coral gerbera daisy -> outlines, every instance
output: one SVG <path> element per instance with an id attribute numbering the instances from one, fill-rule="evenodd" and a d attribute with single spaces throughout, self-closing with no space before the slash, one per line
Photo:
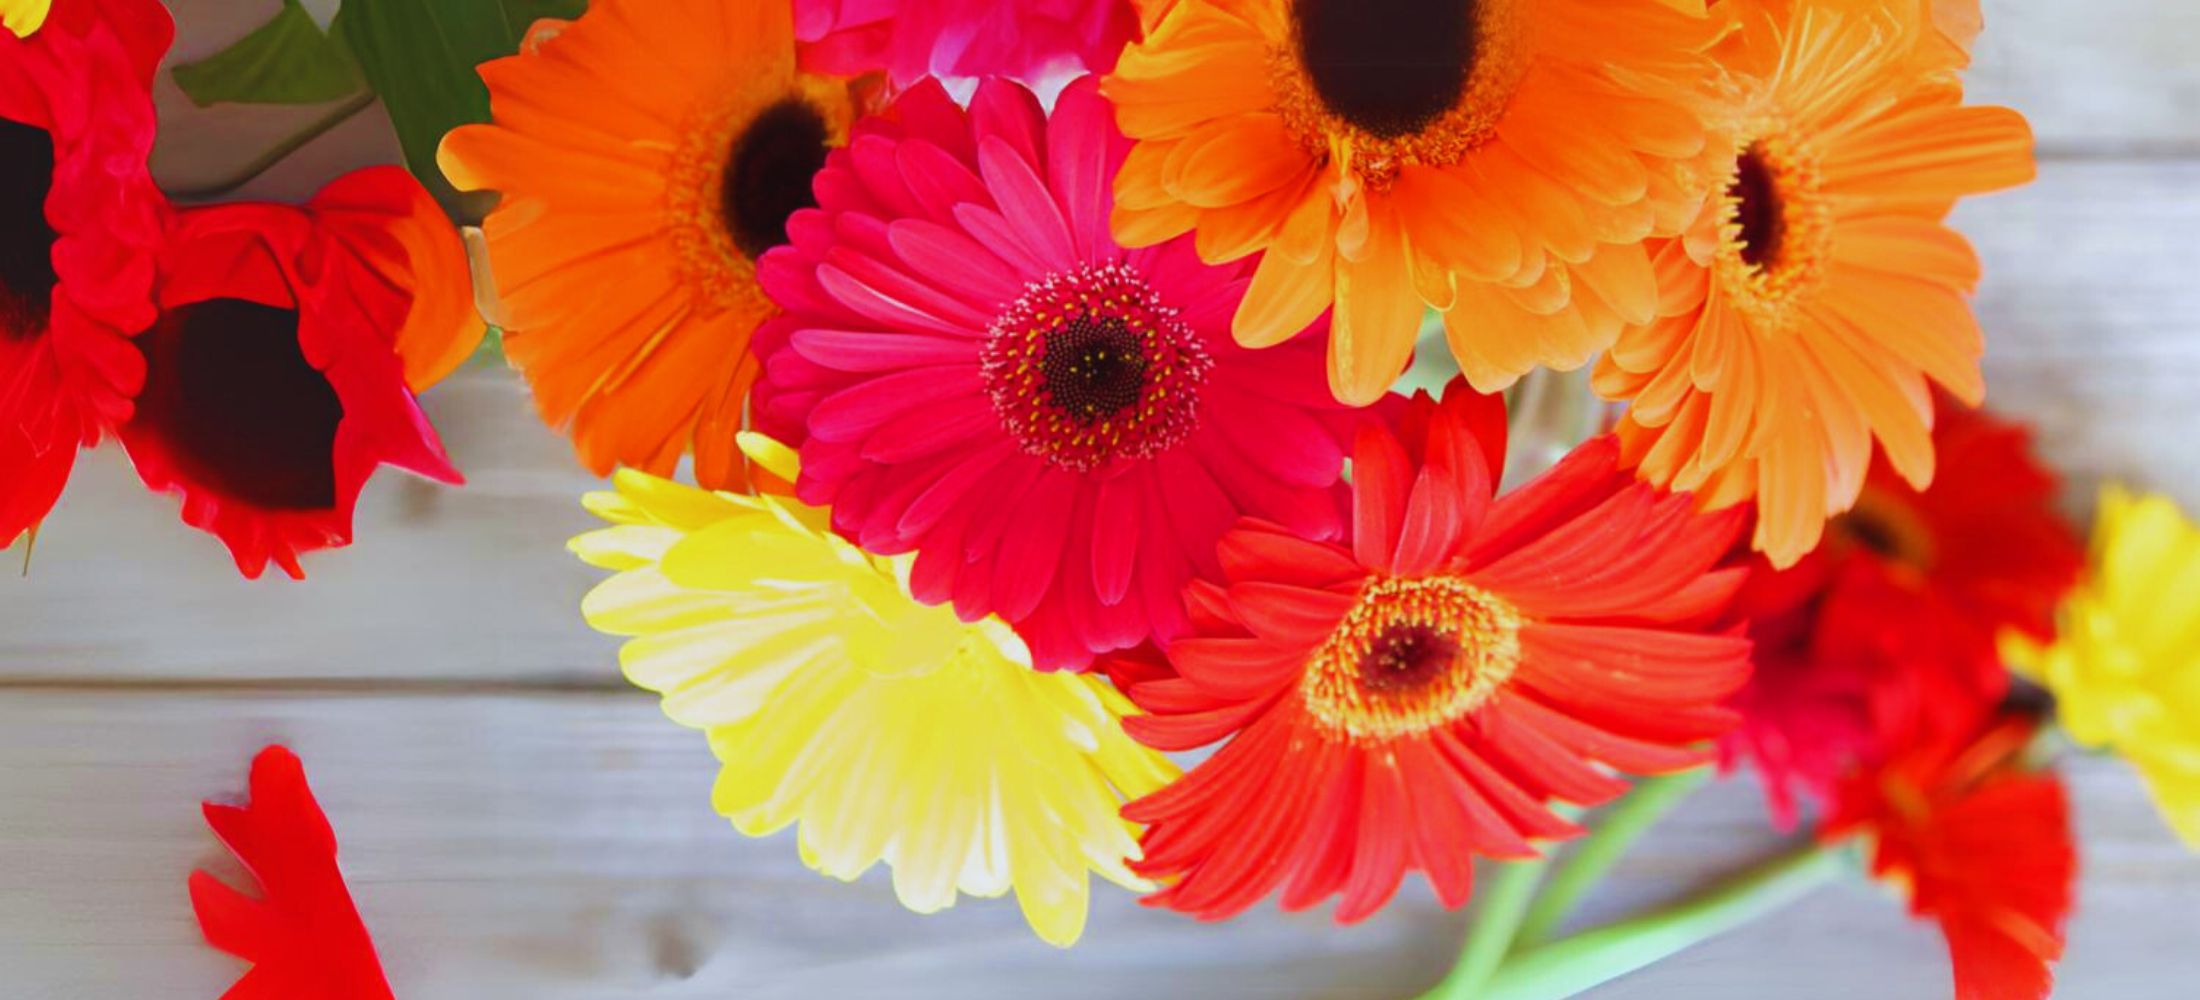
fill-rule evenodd
<path id="1" fill-rule="evenodd" d="M 1738 704 L 1745 722 L 1728 742 L 1729 760 L 1747 758 L 1767 781 L 1776 818 L 1792 818 L 1792 787 L 1821 793 L 1848 767 L 1922 731 L 1965 731 L 2006 695 L 2008 678 L 1996 641 L 2008 630 L 2043 640 L 2053 636 L 2053 609 L 2078 576 L 2083 557 L 2078 540 L 2054 508 L 2058 479 L 2032 454 L 2029 430 L 1940 397 L 1932 442 L 1943 471 L 1925 491 L 1910 486 L 1883 458 L 1874 463 L 1856 507 L 1831 521 L 1826 542 L 1788 571 L 1776 571 L 1760 561 L 1742 600 L 1757 647 L 1757 670 Z"/>
<path id="2" fill-rule="evenodd" d="M 1707 54 L 1716 27 L 1702 12 L 1652 0 L 1620 4 L 1598 0 L 1185 0 L 1166 11 L 1144 41 L 1130 47 L 1105 85 L 1125 132 L 1139 142 L 1119 177 L 1116 235 L 1128 245 L 1146 245 L 1195 229 L 1202 257 L 1219 262 L 1267 249 L 1234 325 L 1240 342 L 1258 347 L 1293 335 L 1334 303 L 1329 380 L 1339 399 L 1362 403 L 1378 398 L 1406 366 L 1422 316 L 1430 306 L 1443 312 L 1451 345 L 1470 383 L 1493 392 L 1538 364 L 1575 368 L 1611 343 L 1624 324 L 1654 317 L 1657 285 L 1641 242 L 1648 234 L 1677 232 L 1700 204 L 1722 145 L 1708 141 L 1706 121 L 1718 117 Z"/>
<path id="3" fill-rule="evenodd" d="M 146 382 L 132 417 L 118 434 L 147 487 L 180 495 L 183 521 L 219 536 L 246 577 L 258 577 L 271 560 L 294 578 L 303 578 L 300 553 L 350 544 L 355 503 L 368 478 L 384 463 L 450 483 L 461 481 L 414 396 L 477 344 L 484 329 L 461 290 L 467 287 L 463 243 L 430 195 L 402 168 L 375 166 L 338 178 L 302 207 L 242 202 L 180 212 L 165 252 L 158 315 L 134 341 Z"/>
<path id="4" fill-rule="evenodd" d="M 1116 814 L 1122 798 L 1158 789 L 1177 773 L 1167 760 L 1125 737 L 1118 720 L 1134 708 L 1102 680 L 1088 675 L 1034 671 L 1023 643 L 999 618 L 962 622 L 949 610 L 917 603 L 907 592 L 911 558 L 869 555 L 827 529 L 827 512 L 789 498 L 708 493 L 629 470 L 616 477 L 617 492 L 591 494 L 586 503 L 615 527 L 575 538 L 572 549 L 591 564 L 617 572 L 588 596 L 583 609 L 593 627 L 633 638 L 620 657 L 632 682 L 664 695 L 664 710 L 675 722 L 705 730 L 722 767 L 713 799 L 745 835 L 763 836 L 798 822 L 803 861 L 831 877 L 851 881 L 883 859 L 903 905 L 926 914 L 951 905 L 959 892 L 988 897 L 1014 891 L 1031 927 L 1046 941 L 1066 947 L 1080 935 L 1087 911 L 1088 871 L 1135 889 L 1145 885 L 1124 866 L 1138 854 L 1134 828 Z M 765 470 L 791 480 L 798 474 L 791 450 L 745 432 L 740 443 Z"/>
<path id="5" fill-rule="evenodd" d="M 1036 3 L 990 0 L 795 0 L 795 28 L 804 69 L 851 76 L 884 69 L 897 86 L 907 86 L 930 74 L 970 77 L 1003 76 L 1032 84 L 1085 71 L 1102 72 L 1112 69 L 1120 52 L 1136 33 L 1137 21 L 1129 0 L 1045 0 Z"/>
<path id="6" fill-rule="evenodd" d="M 1931 379 L 1973 406 L 1984 392 L 1979 363 L 1984 341 L 1967 299 L 1980 273 L 1974 252 L 1943 220 L 1958 197 L 2025 183 L 2033 174 L 2030 132 L 2022 116 L 2006 108 L 1963 106 L 1959 90 L 1930 84 L 1910 60 L 1918 25 L 1896 5 L 1882 8 L 1827 0 L 1797 0 L 1785 16 L 1745 5 L 1729 61 L 1744 89 L 1745 126 L 1730 155 L 1723 195 L 1710 199 L 1688 233 L 1652 249 L 1663 292 L 1660 318 L 1629 330 L 1598 365 L 1597 391 L 1631 403 L 1621 433 L 1646 479 L 1723 504 L 1754 496 L 1760 509 L 1754 544 L 1784 567 L 1816 546 L 1826 518 L 1852 506 L 1864 484 L 1875 437 L 1902 478 L 1921 488 L 1933 478 Z"/>
<path id="7" fill-rule="evenodd" d="M 207 802 L 202 809 L 209 826 L 251 874 L 258 898 L 240 892 L 201 870 L 188 879 L 193 908 L 208 944 L 252 963 L 252 969 L 223 995 L 223 1000 L 392 1000 L 370 936 L 337 865 L 338 844 L 330 823 L 315 800 L 297 755 L 280 746 L 264 749 L 252 762 L 249 802 L 241 807 Z"/>
<path id="8" fill-rule="evenodd" d="M 836 527 L 876 553 L 917 552 L 912 586 L 922 600 L 953 603 L 966 618 L 996 613 L 1019 627 L 1042 668 L 1084 667 L 1094 654 L 1182 629 L 1181 588 L 1197 569 L 1214 567 L 1214 540 L 1241 513 L 1278 520 L 1320 539 L 1341 531 L 1334 496 L 1353 413 L 1332 401 L 1322 383 L 1319 332 L 1261 354 L 1238 347 L 1228 335 L 1228 315 L 1247 285 L 1249 267 L 1203 265 L 1187 239 L 1126 251 L 1108 235 L 1109 181 L 1127 148 L 1092 77 L 1069 84 L 1049 118 L 1029 89 L 998 78 L 981 83 L 967 113 L 934 80 L 902 94 L 889 117 L 867 122 L 819 176 L 820 209 L 793 217 L 793 243 L 766 256 L 765 286 L 788 313 L 759 336 L 769 371 L 758 395 L 763 424 L 802 442 L 804 500 L 832 507 Z"/>
<path id="9" fill-rule="evenodd" d="M 1388 901 L 1409 869 L 1423 870 L 1448 907 L 1469 899 L 1474 856 L 1521 859 L 1539 852 L 1534 842 L 1578 834 L 1549 803 L 1599 804 L 1629 787 L 1612 770 L 1641 774 L 1681 770 L 1705 759 L 1701 744 L 1734 722 L 1719 703 L 1747 678 L 1749 645 L 1737 632 L 1704 625 L 1724 613 L 1742 571 L 1713 568 L 1741 531 L 1739 513 L 1696 514 L 1691 497 L 1660 492 L 1623 473 L 1611 438 L 1592 439 L 1538 480 L 1492 501 L 1504 448 L 1502 403 L 1454 384 L 1440 406 L 1418 395 L 1398 428 L 1365 427 L 1354 448 L 1351 542 L 1320 542 L 1269 522 L 1243 520 L 1221 541 L 1222 576 L 1189 586 L 1194 632 L 1165 646 L 1177 676 L 1132 684 L 1130 697 L 1153 714 L 1124 721 L 1131 734 L 1156 749 L 1183 750 L 1229 740 L 1173 786 L 1125 806 L 1124 816 L 1149 825 L 1135 870 L 1168 884 L 1148 902 L 1219 920 L 1278 890 L 1290 910 L 1342 893 L 1338 921 L 1360 920 Z"/>
<path id="10" fill-rule="evenodd" d="M 2034 728 L 2029 720 L 2009 718 L 1955 740 L 1937 739 L 1904 748 L 1881 765 L 1861 770 L 1843 784 L 1819 836 L 1829 842 L 1861 834 L 1869 839 L 1873 874 L 1902 888 L 1915 915 L 1936 921 L 1951 949 L 1956 1000 L 2038 1000 L 2047 996 L 2053 981 L 2049 966 L 2063 954 L 2064 922 L 2071 908 L 2077 865 L 2066 793 L 2056 776 L 2026 771 L 2019 757 Z"/>
<path id="11" fill-rule="evenodd" d="M 79 448 L 95 444 L 128 415 L 144 371 L 127 338 L 150 322 L 156 258 L 167 206 L 145 169 L 156 128 L 150 81 L 174 31 L 164 7 L 152 0 L 63 0 L 44 29 L 24 40 L 0 31 L 0 546 L 42 521 L 63 488 Z"/>
<path id="12" fill-rule="evenodd" d="M 482 65 L 495 119 L 451 131 L 440 150 L 440 167 L 460 190 L 493 190 L 502 197 L 484 223 L 490 262 L 508 321 L 504 343 L 509 358 L 530 382 L 542 417 L 571 435 L 584 465 L 600 475 L 619 463 L 666 475 L 691 448 L 700 480 L 711 487 L 740 488 L 747 472 L 732 441 L 760 366 L 747 348 L 754 328 L 775 310 L 756 283 L 755 260 L 786 240 L 786 218 L 813 201 L 811 178 L 858 114 L 858 95 L 847 80 L 798 71 L 791 3 L 714 0 L 596 0 L 579 20 L 537 22 L 519 54 Z"/>
<path id="13" fill-rule="evenodd" d="M 2108 749 L 2129 761 L 2143 776 L 2159 810 L 2188 846 L 2200 851 L 2200 536 L 2200 528 L 2164 496 L 2134 496 L 2115 486 L 2102 492 L 2089 566 L 2080 584 L 2059 611 L 2059 633 L 2050 644 L 2012 633 L 2005 645 L 2014 666 L 2055 694 L 2058 717 L 2073 739 L 2085 746 Z"/>

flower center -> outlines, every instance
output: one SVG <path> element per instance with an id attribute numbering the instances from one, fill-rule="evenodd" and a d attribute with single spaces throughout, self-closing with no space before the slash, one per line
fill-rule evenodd
<path id="1" fill-rule="evenodd" d="M 1055 274 L 1033 285 L 995 321 L 982 354 L 983 373 L 995 411 L 1024 450 L 1071 471 L 1090 472 L 1116 459 L 1146 459 L 1159 455 L 1183 440 L 1197 424 L 1200 389 L 1214 363 L 1197 336 L 1136 272 L 1118 263 Z"/>
<path id="2" fill-rule="evenodd" d="M 1455 162 L 1491 137 L 1524 68 L 1512 0 L 1291 0 L 1288 42 L 1273 55 L 1280 108 L 1285 120 L 1313 154 L 1346 157 L 1366 182 L 1385 187 L 1405 163 L 1443 165 Z"/>
<path id="3" fill-rule="evenodd" d="M 1309 713 L 1329 733 L 1351 739 L 1387 739 L 1421 732 L 1464 718 L 1479 709 L 1508 681 L 1520 662 L 1519 615 L 1509 604 L 1457 577 L 1386 579 L 1371 583 L 1310 662 L 1303 689 Z"/>
<path id="4" fill-rule="evenodd" d="M 1472 70 L 1477 46 L 1476 0 L 1292 0 L 1291 11 L 1298 55 L 1318 97 L 1331 113 L 1374 136 L 1393 139 L 1421 130 L 1458 102 Z"/>
<path id="5" fill-rule="evenodd" d="M 53 180 L 55 150 L 50 134 L 43 129 L 0 118 L 0 337 L 25 341 L 40 335 L 48 325 L 52 293 L 59 281 L 52 262 L 52 249 L 59 236 L 48 224 L 44 205 Z"/>
<path id="6" fill-rule="evenodd" d="M 726 160 L 720 194 L 722 218 L 737 247 L 752 260 L 787 241 L 786 222 L 797 210 L 816 206 L 811 180 L 826 162 L 831 131 L 823 115 L 800 97 L 788 97 L 764 109 L 735 137 Z"/>
<path id="7" fill-rule="evenodd" d="M 147 379 L 133 422 L 150 429 L 167 445 L 183 473 L 245 503 L 272 510 L 322 510 L 335 505 L 334 443 L 343 405 L 324 375 L 307 362 L 298 343 L 298 312 L 235 299 L 219 298 L 170 309 L 136 342 L 147 363 Z"/>
<path id="8" fill-rule="evenodd" d="M 1764 326 L 1779 327 L 1787 321 L 1788 305 L 1822 281 L 1824 261 L 1830 248 L 1832 217 L 1820 193 L 1818 164 L 1798 143 L 1779 131 L 1772 131 L 1740 148 L 1732 175 L 1718 204 L 1721 242 L 1717 267 L 1724 290 L 1743 312 Z"/>
<path id="9" fill-rule="evenodd" d="M 1867 486 L 1851 510 L 1835 518 L 1832 524 L 1834 534 L 1888 562 L 1920 572 L 1928 571 L 1935 561 L 1935 546 L 1932 531 L 1912 504 L 1881 489 Z"/>

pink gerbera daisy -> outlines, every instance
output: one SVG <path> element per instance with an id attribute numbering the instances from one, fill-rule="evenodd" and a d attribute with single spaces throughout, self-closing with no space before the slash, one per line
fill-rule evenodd
<path id="1" fill-rule="evenodd" d="M 836 528 L 876 553 L 917 552 L 911 586 L 921 600 L 953 603 L 966 618 L 995 613 L 1018 625 L 1042 668 L 1085 667 L 1093 654 L 1179 633 L 1185 617 L 1179 593 L 1196 568 L 1215 570 L 1215 541 L 1241 514 L 1263 517 L 1320 539 L 1341 531 L 1337 486 L 1354 412 L 1331 401 L 1324 378 L 1323 321 L 1301 338 L 1255 353 L 1235 346 L 1228 325 L 1252 273 L 1246 264 L 1203 265 L 1188 238 L 1128 251 L 1109 236 L 1113 176 L 1129 148 L 1090 77 L 1066 88 L 1050 120 L 1030 90 L 1001 80 L 983 82 L 966 112 L 934 81 L 904 93 L 888 114 L 868 121 L 815 179 L 819 207 L 792 216 L 786 245 L 762 259 L 760 280 L 785 313 L 757 335 L 767 372 L 756 399 L 764 429 L 802 444 L 801 498 L 832 509 Z"/>
<path id="2" fill-rule="evenodd" d="M 927 75 L 1000 76 L 1031 82 L 1081 71 L 1108 72 L 1138 29 L 1138 18 L 1125 0 L 795 0 L 796 33 L 803 46 L 801 57 L 805 69 L 839 76 L 884 70 L 897 85 L 906 86 Z"/>

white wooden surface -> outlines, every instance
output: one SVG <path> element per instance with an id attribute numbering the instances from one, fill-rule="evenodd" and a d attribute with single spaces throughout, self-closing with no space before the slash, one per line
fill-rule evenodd
<path id="1" fill-rule="evenodd" d="M 575 606 L 594 577 L 563 553 L 562 540 L 590 523 L 574 500 L 591 483 L 533 418 L 513 376 L 485 367 L 436 390 L 427 401 L 471 485 L 459 492 L 385 476 L 362 502 L 358 547 L 308 560 L 309 584 L 233 580 L 219 544 L 175 523 L 172 503 L 143 493 L 116 453 L 88 455 L 25 580 L 0 575 L 0 997 L 34 1000 L 211 1000 L 239 969 L 199 943 L 182 887 L 190 866 L 221 861 L 195 802 L 241 791 L 250 752 L 277 739 L 300 750 L 345 843 L 345 864 L 402 1000 L 610 1000 L 641 997 L 1408 996 L 1441 976 L 1464 925 L 1416 887 L 1367 925 L 1338 930 L 1321 915 L 1258 911 L 1228 925 L 1198 925 L 1102 890 L 1086 941 L 1063 953 L 1032 940 L 1006 901 L 976 901 L 927 919 L 900 911 L 880 877 L 841 886 L 802 869 L 787 838 L 745 841 L 710 813 L 708 749 L 617 682 L 612 643 L 581 628 Z M 1960 217 L 1986 255 L 1990 390 L 1998 407 L 2038 422 L 2048 456 L 2071 473 L 2073 510 L 2102 476 L 2165 489 L 2200 510 L 2200 274 L 2200 5 L 2184 0 L 1991 0 L 1975 92 L 2030 112 L 2043 147 L 2040 183 L 1964 207 Z M 2132 777 L 2112 761 L 2074 761 L 2086 870 L 2060 996 L 2113 1000 L 2190 997 L 2200 974 L 2200 865 L 2163 832 Z M 1596 992 L 1598 998 L 1943 997 L 1946 965 L 1937 938 L 1872 889 L 1828 888 L 1781 915 Z M 1776 847 L 1750 787 L 1730 782 L 1704 792 L 1618 871 L 1591 918 L 1673 895 Z M 155 168 L 174 187 L 207 184 L 316 113 L 192 109 L 164 84 L 164 133 Z M 345 124 L 248 188 L 255 197 L 299 197 L 344 167 L 393 159 L 386 121 L 373 111 Z M 274 10 L 277 0 L 177 0 L 180 59 L 214 51 Z"/>

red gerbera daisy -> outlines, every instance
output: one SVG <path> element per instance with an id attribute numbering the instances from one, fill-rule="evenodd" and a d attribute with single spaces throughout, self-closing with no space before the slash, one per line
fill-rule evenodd
<path id="1" fill-rule="evenodd" d="M 2045 639 L 2053 635 L 2053 609 L 2079 576 L 2084 556 L 2079 538 L 2053 508 L 2058 479 L 2032 455 L 2029 431 L 1941 396 L 1933 443 L 1944 473 L 1924 492 L 1909 486 L 1882 457 L 1872 468 L 1857 507 L 1831 522 L 1825 543 L 1791 570 L 1777 573 L 1760 560 L 1741 605 L 1758 645 L 1758 668 L 1750 687 L 1736 700 L 1746 720 L 1724 747 L 1729 764 L 1746 759 L 1759 769 L 1771 793 L 1776 821 L 1790 823 L 1794 788 L 1822 795 L 1840 773 L 1883 748 L 1934 734 L 1966 733 L 2007 694 L 2009 676 L 1997 652 L 1997 636 L 2010 629 Z"/>
<path id="2" fill-rule="evenodd" d="M 1001 76 L 1036 84 L 1047 77 L 1084 71 L 1106 73 L 1138 30 L 1138 20 L 1128 0 L 923 0 L 795 0 L 796 35 L 803 44 L 800 60 L 810 71 L 849 76 L 883 70 L 901 87 L 932 73 L 968 77 Z"/>
<path id="3" fill-rule="evenodd" d="M 0 30 L 0 547 L 43 519 L 67 480 L 78 448 L 92 445 L 128 415 L 144 370 L 127 337 L 150 321 L 156 255 L 167 205 L 145 169 L 155 130 L 150 80 L 172 37 L 172 22 L 154 0 L 60 0 L 44 28 L 25 40 Z"/>
<path id="4" fill-rule="evenodd" d="M 164 261 L 158 316 L 135 341 L 146 372 L 144 392 L 120 436 L 147 487 L 181 495 L 183 520 L 222 538 L 245 576 L 257 578 L 270 560 L 300 579 L 299 553 L 349 544 L 356 499 L 377 466 L 389 464 L 447 482 L 461 481 L 413 395 L 471 350 L 482 328 L 469 303 L 450 289 L 466 287 L 463 246 L 428 194 L 400 168 L 377 166 L 333 181 L 303 208 L 268 204 L 223 205 L 180 213 Z"/>
<path id="5" fill-rule="evenodd" d="M 1196 568 L 1214 568 L 1214 541 L 1242 513 L 1280 521 L 1311 538 L 1331 538 L 1341 529 L 1335 497 L 1352 412 L 1331 401 L 1324 380 L 1321 332 L 1257 353 L 1236 346 L 1228 322 L 1251 276 L 1247 265 L 1203 265 L 1188 238 L 1126 251 L 1108 233 L 1112 177 L 1128 148 L 1090 77 L 1062 93 L 1050 121 L 1031 91 L 998 79 L 981 84 L 967 113 L 933 80 L 903 94 L 889 116 L 861 125 L 847 150 L 835 152 L 815 183 L 820 208 L 796 213 L 788 224 L 790 244 L 764 257 L 759 276 L 786 314 L 758 333 L 767 373 L 756 398 L 767 431 L 802 443 L 801 498 L 831 507 L 836 527 L 875 553 L 917 552 L 911 588 L 922 600 L 953 603 L 968 618 L 993 612 L 1018 625 L 1042 668 L 1083 667 L 1093 654 L 1182 630 L 1181 589 Z"/>
<path id="6" fill-rule="evenodd" d="M 1169 883 L 1148 902 L 1220 920 L 1280 889 L 1287 910 L 1342 893 L 1337 920 L 1355 921 L 1379 909 L 1410 869 L 1424 870 L 1448 907 L 1470 898 L 1473 857 L 1531 858 L 1542 841 L 1580 832 L 1548 807 L 1553 800 L 1594 805 L 1628 787 L 1605 768 L 1645 774 L 1688 768 L 1706 757 L 1699 745 L 1733 723 L 1719 703 L 1747 678 L 1748 643 L 1736 633 L 1703 625 L 1724 614 L 1743 571 L 1712 568 L 1737 540 L 1741 515 L 1694 513 L 1692 497 L 1662 493 L 1622 474 L 1615 440 L 1593 439 L 1540 479 L 1492 502 L 1504 447 L 1502 403 L 1454 385 L 1440 405 L 1417 396 L 1398 428 L 1364 427 L 1354 448 L 1350 545 L 1318 541 L 1276 524 L 1244 520 L 1221 540 L 1222 582 L 1196 581 L 1186 591 L 1194 632 L 1166 646 L 1178 677 L 1131 684 L 1129 695 L 1152 715 L 1125 719 L 1129 732 L 1152 747 L 1174 751 L 1230 740 L 1170 788 L 1124 806 L 1125 817 L 1149 825 L 1136 871 Z"/>
<path id="7" fill-rule="evenodd" d="M 2025 771 L 2018 759 L 2034 728 L 2029 720 L 2009 718 L 1967 739 L 1922 741 L 1843 783 L 1820 837 L 1829 841 L 1861 833 L 1871 839 L 1871 872 L 1905 890 L 1913 914 L 1937 920 L 1951 949 L 1957 1000 L 2030 1000 L 2047 996 L 2053 981 L 2049 966 L 2061 956 L 2077 864 L 2064 787 L 2053 775 Z"/>
<path id="8" fill-rule="evenodd" d="M 223 995 L 223 1000 L 390 1000 L 391 996 L 372 943 L 336 864 L 337 842 L 332 828 L 313 797 L 298 757 L 279 745 L 262 751 L 252 764 L 250 804 L 242 807 L 205 803 L 206 822 L 250 872 L 262 895 L 255 900 L 200 870 L 188 880 L 193 907 L 209 945 L 253 963 L 252 969 Z"/>

